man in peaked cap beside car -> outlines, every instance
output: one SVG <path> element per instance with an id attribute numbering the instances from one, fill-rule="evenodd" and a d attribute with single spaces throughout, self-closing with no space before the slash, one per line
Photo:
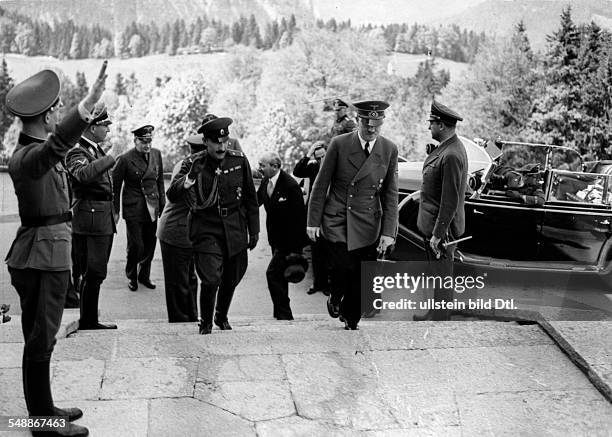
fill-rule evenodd
<path id="1" fill-rule="evenodd" d="M 430 275 L 443 277 L 452 276 L 455 245 L 450 245 L 445 248 L 442 244 L 459 238 L 465 231 L 464 201 L 467 184 L 467 171 L 468 165 L 466 152 L 464 146 L 458 138 L 455 131 L 456 122 L 464 120 L 461 116 L 449 108 L 434 100 L 431 105 L 431 112 L 428 120 L 432 138 L 440 144 L 429 153 L 423 165 L 423 172 L 420 203 L 417 221 L 418 228 L 425 238 L 426 255 L 429 262 Z M 424 316 L 415 315 L 413 320 L 450 320 L 450 310 L 442 308 L 429 310 Z M 437 287 L 434 291 L 435 303 L 452 301 L 452 290 Z"/>
<path id="2" fill-rule="evenodd" d="M 73 212 L 72 225 L 74 253 L 80 276 L 78 283 L 81 298 L 79 330 L 102 329 L 116 329 L 116 324 L 106 324 L 98 322 L 98 303 L 101 285 L 107 275 L 107 266 L 110 256 L 116 225 L 113 207 L 113 196 L 111 170 L 115 163 L 116 152 L 114 147 L 106 153 L 100 146 L 107 136 L 111 122 L 106 109 L 103 105 L 98 108 L 98 112 L 76 146 L 68 152 L 65 159 L 68 172 L 71 177 L 73 200 Z"/>
<path id="3" fill-rule="evenodd" d="M 333 137 L 314 184 L 308 209 L 307 233 L 312 240 L 323 237 L 328 241 L 333 267 L 338 277 L 337 285 L 328 300 L 328 311 L 332 317 L 343 316 L 346 330 L 356 330 L 361 316 L 360 270 L 361 262 L 377 260 L 377 254 L 384 254 L 395 241 L 398 224 L 398 182 L 397 165 L 398 149 L 394 143 L 380 135 L 388 103 L 381 101 L 364 101 L 353 105 L 357 108 L 359 122 L 357 131 Z"/>
<path id="4" fill-rule="evenodd" d="M 121 206 L 123 210 L 123 217 L 126 223 L 127 247 L 126 275 L 128 279 L 128 288 L 132 291 L 136 291 L 139 283 L 150 289 L 154 289 L 156 285 L 150 279 L 151 266 L 156 244 L 156 237 L 157 219 L 163 210 L 165 202 L 163 174 L 163 164 L 160 150 L 151 147 L 154 128 L 150 123 L 139 126 L 132 130 L 135 147 L 120 155 L 113 170 L 114 209 L 117 215 L 120 209 L 120 196 L 123 185 L 123 194 L 121 200 Z"/>
<path id="5" fill-rule="evenodd" d="M 194 156 L 192 162 L 184 162 L 179 172 L 173 179 L 167 193 L 169 201 L 178 202 L 182 198 L 190 206 L 189 225 L 189 237 L 195 253 L 196 270 L 201 281 L 200 308 L 201 313 L 200 334 L 211 334 L 213 321 L 222 331 L 231 329 L 227 316 L 235 288 L 243 277 L 248 263 L 247 248 L 252 250 L 257 244 L 259 233 L 259 214 L 256 193 L 249 163 L 243 153 L 227 148 L 231 118 L 223 117 L 205 121 L 198 130 L 202 135 L 207 150 Z"/>
<path id="6" fill-rule="evenodd" d="M 22 365 L 23 386 L 26 405 L 30 416 L 64 416 L 71 422 L 84 414 L 78 408 L 60 409 L 54 405 L 50 382 L 50 362 L 60 325 L 70 273 L 71 249 L 71 217 L 67 175 L 62 162 L 66 154 L 77 142 L 92 120 L 92 113 L 105 88 L 107 60 L 104 62 L 96 80 L 92 85 L 87 96 L 61 119 L 58 114 L 61 103 L 59 78 L 52 70 L 43 70 L 13 87 L 6 95 L 6 108 L 21 119 L 23 126 L 14 152 L 9 161 L 9 172 L 16 192 L 21 223 L 6 259 L 12 283 L 19 295 L 22 309 L 22 328 L 25 342 Z M 88 429 L 68 422 L 66 427 L 48 433 L 32 428 L 32 435 L 88 436 Z"/>

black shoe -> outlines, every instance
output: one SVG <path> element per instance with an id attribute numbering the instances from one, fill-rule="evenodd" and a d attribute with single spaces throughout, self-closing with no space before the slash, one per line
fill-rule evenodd
<path id="1" fill-rule="evenodd" d="M 380 309 L 372 308 L 372 309 L 362 314 L 362 317 L 367 318 L 372 318 L 379 314 L 381 310 Z"/>
<path id="2" fill-rule="evenodd" d="M 117 325 L 116 324 L 108 323 L 101 323 L 97 322 L 92 324 L 88 323 L 79 322 L 79 330 L 100 330 L 117 329 Z"/>
<path id="3" fill-rule="evenodd" d="M 329 315 L 333 318 L 338 318 L 338 317 L 340 313 L 340 305 L 332 302 L 332 297 L 329 297 L 327 301 L 327 308 Z"/>
<path id="4" fill-rule="evenodd" d="M 330 296 L 331 294 L 330 290 L 329 289 L 325 289 L 321 292 L 326 296 Z"/>
<path id="5" fill-rule="evenodd" d="M 129 290 L 134 291 L 135 291 L 138 289 L 138 285 L 137 281 L 133 280 L 130 279 L 128 282 L 128 286 Z"/>
<path id="6" fill-rule="evenodd" d="M 277 317 L 277 320 L 283 320 L 290 321 L 294 320 L 293 316 L 291 315 L 287 316 L 283 316 Z"/>
<path id="7" fill-rule="evenodd" d="M 358 324 L 357 323 L 353 323 L 351 322 L 345 321 L 345 325 L 344 329 L 347 330 L 359 330 Z"/>
<path id="8" fill-rule="evenodd" d="M 61 429 L 54 431 L 39 431 L 31 430 L 32 436 L 36 437 L 40 436 L 41 437 L 88 437 L 89 433 L 88 429 L 85 427 L 70 423 L 68 423 L 65 429 Z"/>
<path id="9" fill-rule="evenodd" d="M 220 329 L 221 330 L 232 330 L 232 328 L 228 321 L 227 320 L 223 321 L 219 321 L 216 319 L 215 318 L 214 322 Z"/>
<path id="10" fill-rule="evenodd" d="M 54 407 L 54 416 L 63 417 L 67 417 L 70 422 L 74 421 L 82 417 L 83 415 L 83 411 L 78 408 L 67 408 L 63 409 L 58 407 Z"/>
<path id="11" fill-rule="evenodd" d="M 151 289 L 155 289 L 156 288 L 156 284 L 149 279 L 148 278 L 146 279 L 139 279 L 139 282 L 147 288 Z"/>
<path id="12" fill-rule="evenodd" d="M 307 290 L 307 294 L 310 295 L 317 293 L 319 290 L 320 292 L 320 290 L 313 288 L 315 287 L 311 287 Z"/>
<path id="13" fill-rule="evenodd" d="M 199 334 L 202 335 L 211 334 L 212 330 L 212 325 L 210 324 L 206 324 L 202 321 L 200 321 L 199 324 Z"/>

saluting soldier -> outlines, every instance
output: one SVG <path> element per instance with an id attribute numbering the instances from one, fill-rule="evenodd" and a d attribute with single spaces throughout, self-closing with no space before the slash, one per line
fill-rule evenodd
<path id="1" fill-rule="evenodd" d="M 59 109 L 62 105 L 60 97 L 60 82 L 57 74 L 50 70 L 43 70 L 13 87 L 6 95 L 6 108 L 21 119 L 23 126 L 14 152 L 9 161 L 9 173 L 14 185 L 21 223 L 6 259 L 12 283 L 19 295 L 22 311 L 21 323 L 25 341 L 22 365 L 23 386 L 26 405 L 30 416 L 66 416 L 70 422 L 79 418 L 84 414 L 79 408 L 60 409 L 53 404 L 50 381 L 50 362 L 61 321 L 70 273 L 71 235 L 68 182 L 62 161 L 67 153 L 77 142 L 92 120 L 91 112 L 104 91 L 107 61 L 104 62 L 97 79 L 84 99 L 60 120 Z M 47 433 L 32 429 L 32 435 L 69 436 L 88 436 L 87 428 L 70 423 L 65 429 Z"/>
<path id="2" fill-rule="evenodd" d="M 160 242 L 164 274 L 165 290 L 168 318 L 169 323 L 182 322 L 195 322 L 197 318 L 197 289 L 198 283 L 195 268 L 193 250 L 188 234 L 188 219 L 189 207 L 183 197 L 175 202 L 168 200 L 160 217 L 157 233 L 158 238 Z M 191 166 L 193 159 L 193 155 L 204 150 L 205 146 L 201 135 L 192 135 L 187 140 L 190 150 L 190 155 L 183 160 L 178 162 L 173 169 L 172 177 L 176 176 L 184 164 Z"/>
<path id="3" fill-rule="evenodd" d="M 424 160 L 420 202 L 417 223 L 418 228 L 425 238 L 426 255 L 429 262 L 430 275 L 443 277 L 452 276 L 455 245 L 444 247 L 440 244 L 459 238 L 464 232 L 465 228 L 464 202 L 467 185 L 467 173 L 468 163 L 465 148 L 456 135 L 456 122 L 464 120 L 458 113 L 434 100 L 431 105 L 431 112 L 428 120 L 432 138 L 440 143 Z M 426 320 L 450 320 L 450 309 L 432 309 L 423 316 L 414 315 L 413 319 L 417 321 Z M 452 290 L 437 287 L 434 291 L 434 301 L 439 302 L 452 302 Z"/>
<path id="4" fill-rule="evenodd" d="M 118 213 L 120 209 L 120 194 L 123 186 L 123 193 L 121 203 L 123 210 L 123 217 L 126 223 L 127 243 L 127 258 L 125 271 L 128 279 L 128 288 L 132 291 L 136 291 L 139 282 L 148 288 L 153 289 L 157 286 L 150 279 L 151 264 L 154 254 L 156 243 L 156 237 L 157 219 L 163 210 L 165 202 L 162 159 L 160 151 L 151 147 L 153 136 L 154 126 L 146 124 L 133 129 L 135 147 L 118 157 L 117 162 L 113 170 L 114 209 Z"/>
<path id="5" fill-rule="evenodd" d="M 347 330 L 356 330 L 361 317 L 360 282 L 361 261 L 374 261 L 379 253 L 384 253 L 395 241 L 398 223 L 398 181 L 397 166 L 398 148 L 394 143 L 379 135 L 389 103 L 381 101 L 364 101 L 353 105 L 358 109 L 359 127 L 356 132 L 340 135 L 332 139 L 313 187 L 308 210 L 308 236 L 314 241 L 322 236 L 329 242 L 330 255 L 337 280 L 327 304 L 330 315 L 335 318 L 342 315 Z"/>
<path id="6" fill-rule="evenodd" d="M 81 276 L 79 284 L 81 298 L 79 330 L 102 329 L 116 329 L 117 325 L 100 323 L 98 319 L 98 303 L 101 284 L 107 276 L 107 266 L 116 229 L 116 223 L 112 200 L 113 196 L 111 170 L 115 163 L 114 147 L 106 154 L 100 146 L 107 136 L 111 122 L 106 109 L 102 106 L 97 114 L 74 148 L 69 151 L 66 157 L 66 166 L 71 178 L 73 197 L 73 212 L 72 225 L 74 252 Z"/>
<path id="7" fill-rule="evenodd" d="M 235 288 L 243 277 L 248 264 L 247 248 L 252 250 L 257 244 L 260 229 L 258 205 L 250 165 L 243 153 L 227 148 L 231 118 L 222 117 L 204 122 L 198 130 L 202 135 L 207 150 L 194 156 L 192 162 L 184 162 L 179 172 L 173 179 L 167 194 L 170 201 L 177 202 L 183 197 L 190 207 L 189 226 L 189 237 L 195 253 L 196 269 L 201 281 L 200 308 L 201 314 L 199 334 L 211 334 L 214 310 L 214 323 L 222 330 L 231 329 L 227 316 Z"/>

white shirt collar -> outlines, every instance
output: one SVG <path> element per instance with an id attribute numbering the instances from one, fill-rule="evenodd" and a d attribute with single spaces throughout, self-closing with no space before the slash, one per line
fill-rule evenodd
<path id="1" fill-rule="evenodd" d="M 95 149 L 97 148 L 97 144 L 89 139 L 85 137 L 82 137 L 90 146 L 91 147 Z"/>
<path id="2" fill-rule="evenodd" d="M 270 178 L 271 183 L 272 181 L 273 187 L 275 187 L 280 174 L 280 169 L 275 175 Z"/>
<path id="3" fill-rule="evenodd" d="M 359 132 L 358 133 L 358 137 L 361 144 L 362 149 L 365 150 L 365 145 L 367 141 L 362 138 Z M 373 141 L 369 141 L 370 153 L 373 149 L 374 145 L 376 142 L 378 137 Z"/>

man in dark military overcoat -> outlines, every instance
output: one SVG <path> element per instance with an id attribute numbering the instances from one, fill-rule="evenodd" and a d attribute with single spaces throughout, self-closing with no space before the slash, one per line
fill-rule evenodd
<path id="1" fill-rule="evenodd" d="M 9 171 L 16 193 L 21 224 L 6 259 L 12 283 L 19 295 L 22 311 L 21 323 L 25 341 L 22 365 L 25 402 L 30 416 L 66 416 L 70 422 L 79 418 L 84 414 L 77 408 L 61 409 L 54 406 L 50 382 L 50 361 L 60 326 L 70 273 L 71 253 L 71 219 L 68 180 L 62 161 L 67 153 L 77 142 L 93 118 L 92 112 L 105 87 L 107 62 L 104 61 L 102 68 L 86 97 L 75 107 L 69 110 L 63 118 L 59 118 L 59 109 L 62 105 L 60 97 L 60 82 L 57 74 L 50 70 L 43 70 L 13 87 L 6 95 L 6 108 L 20 118 L 23 126 L 15 150 L 9 161 Z M 88 436 L 87 428 L 69 423 L 66 428 L 46 433 L 32 429 L 32 435 L 52 435 Z"/>
<path id="2" fill-rule="evenodd" d="M 189 208 L 184 198 L 180 198 L 175 202 L 168 200 L 160 217 L 157 232 L 157 236 L 160 242 L 164 275 L 165 290 L 168 318 L 169 323 L 182 322 L 195 322 L 197 318 L 197 289 L 198 283 L 195 270 L 194 253 L 188 233 L 188 218 Z M 205 146 L 201 135 L 192 135 L 187 140 L 190 150 L 190 155 L 176 164 L 173 170 L 172 177 L 176 176 L 183 165 L 191 166 L 193 155 L 204 150 Z"/>
<path id="3" fill-rule="evenodd" d="M 136 291 L 139 283 L 150 289 L 155 289 L 155 284 L 150 280 L 151 263 L 155 252 L 157 220 L 163 209 L 165 203 L 162 156 L 159 150 L 151 147 L 154 129 L 153 125 L 145 124 L 133 129 L 135 147 L 118 157 L 117 162 L 113 170 L 114 209 L 117 213 L 120 209 L 120 204 L 123 211 L 122 215 L 126 223 L 127 243 L 127 258 L 125 271 L 128 279 L 128 288 L 132 291 Z M 123 186 L 123 194 L 120 203 L 120 194 Z"/>
<path id="4" fill-rule="evenodd" d="M 107 266 L 111 251 L 116 225 L 112 199 L 113 196 L 111 170 L 115 163 L 114 147 L 106 154 L 100 146 L 107 136 L 111 122 L 106 109 L 100 106 L 100 110 L 80 139 L 78 144 L 66 154 L 66 166 L 71 178 L 73 203 L 72 212 L 73 251 L 81 276 L 78 281 L 81 300 L 79 330 L 100 329 L 116 329 L 116 324 L 100 323 L 98 319 L 98 303 L 101 284 L 107 276 Z"/>
<path id="5" fill-rule="evenodd" d="M 201 281 L 200 308 L 201 313 L 200 334 L 211 334 L 214 312 L 214 323 L 222 330 L 231 329 L 227 316 L 235 288 L 245 273 L 248 261 L 246 248 L 253 249 L 257 244 L 259 233 L 259 210 L 250 165 L 243 153 L 226 148 L 229 135 L 228 127 L 233 121 L 229 118 L 222 117 L 205 122 L 198 130 L 203 136 L 207 151 L 194 156 L 191 163 L 185 162 L 173 180 L 167 194 L 170 201 L 177 202 L 182 196 L 190 206 L 189 227 L 189 237 L 195 253 L 196 269 Z"/>
<path id="6" fill-rule="evenodd" d="M 332 290 L 332 294 L 328 300 L 328 311 L 332 317 L 342 316 L 345 322 L 345 329 L 356 330 L 361 317 L 360 274 L 361 262 L 374 260 L 394 243 L 398 224 L 398 185 L 397 163 L 398 149 L 394 143 L 379 135 L 388 103 L 380 101 L 365 101 L 353 104 L 358 109 L 359 125 L 357 132 L 340 135 L 332 139 L 313 187 L 308 210 L 308 234 L 312 241 L 323 236 L 328 242 L 334 271 L 338 277 L 337 285 Z"/>
<path id="7" fill-rule="evenodd" d="M 335 119 L 331 129 L 330 134 L 331 138 L 341 134 L 350 133 L 354 131 L 357 127 L 356 123 L 348 116 L 348 104 L 344 101 L 340 99 L 335 99 L 333 103 L 333 109 L 335 113 Z"/>
<path id="8" fill-rule="evenodd" d="M 273 304 L 273 316 L 279 320 L 294 320 L 290 304 L 288 281 L 284 275 L 287 264 L 287 257 L 292 254 L 302 255 L 303 247 L 309 242 L 305 232 L 306 220 L 306 212 L 302 192 L 296 180 L 281 169 L 282 162 L 277 152 L 268 152 L 261 157 L 259 163 L 259 171 L 264 175 L 257 194 L 259 204 L 264 206 L 267 215 L 266 220 L 266 225 L 268 240 L 272 250 L 272 258 L 266 271 L 266 276 L 269 290 Z"/>
<path id="9" fill-rule="evenodd" d="M 455 245 L 444 247 L 443 243 L 459 238 L 464 232 L 465 226 L 464 202 L 467 184 L 467 173 L 468 163 L 465 148 L 455 133 L 456 122 L 464 120 L 456 112 L 438 102 L 433 100 L 429 119 L 431 135 L 439 144 L 427 157 L 423 165 L 423 174 L 420 195 L 420 205 L 417 220 L 418 229 L 424 235 L 426 252 L 430 268 L 429 276 L 452 276 Z M 423 316 L 414 315 L 414 320 L 450 320 L 450 309 L 432 309 Z M 434 302 L 452 302 L 452 290 L 437 287 L 434 291 Z"/>

